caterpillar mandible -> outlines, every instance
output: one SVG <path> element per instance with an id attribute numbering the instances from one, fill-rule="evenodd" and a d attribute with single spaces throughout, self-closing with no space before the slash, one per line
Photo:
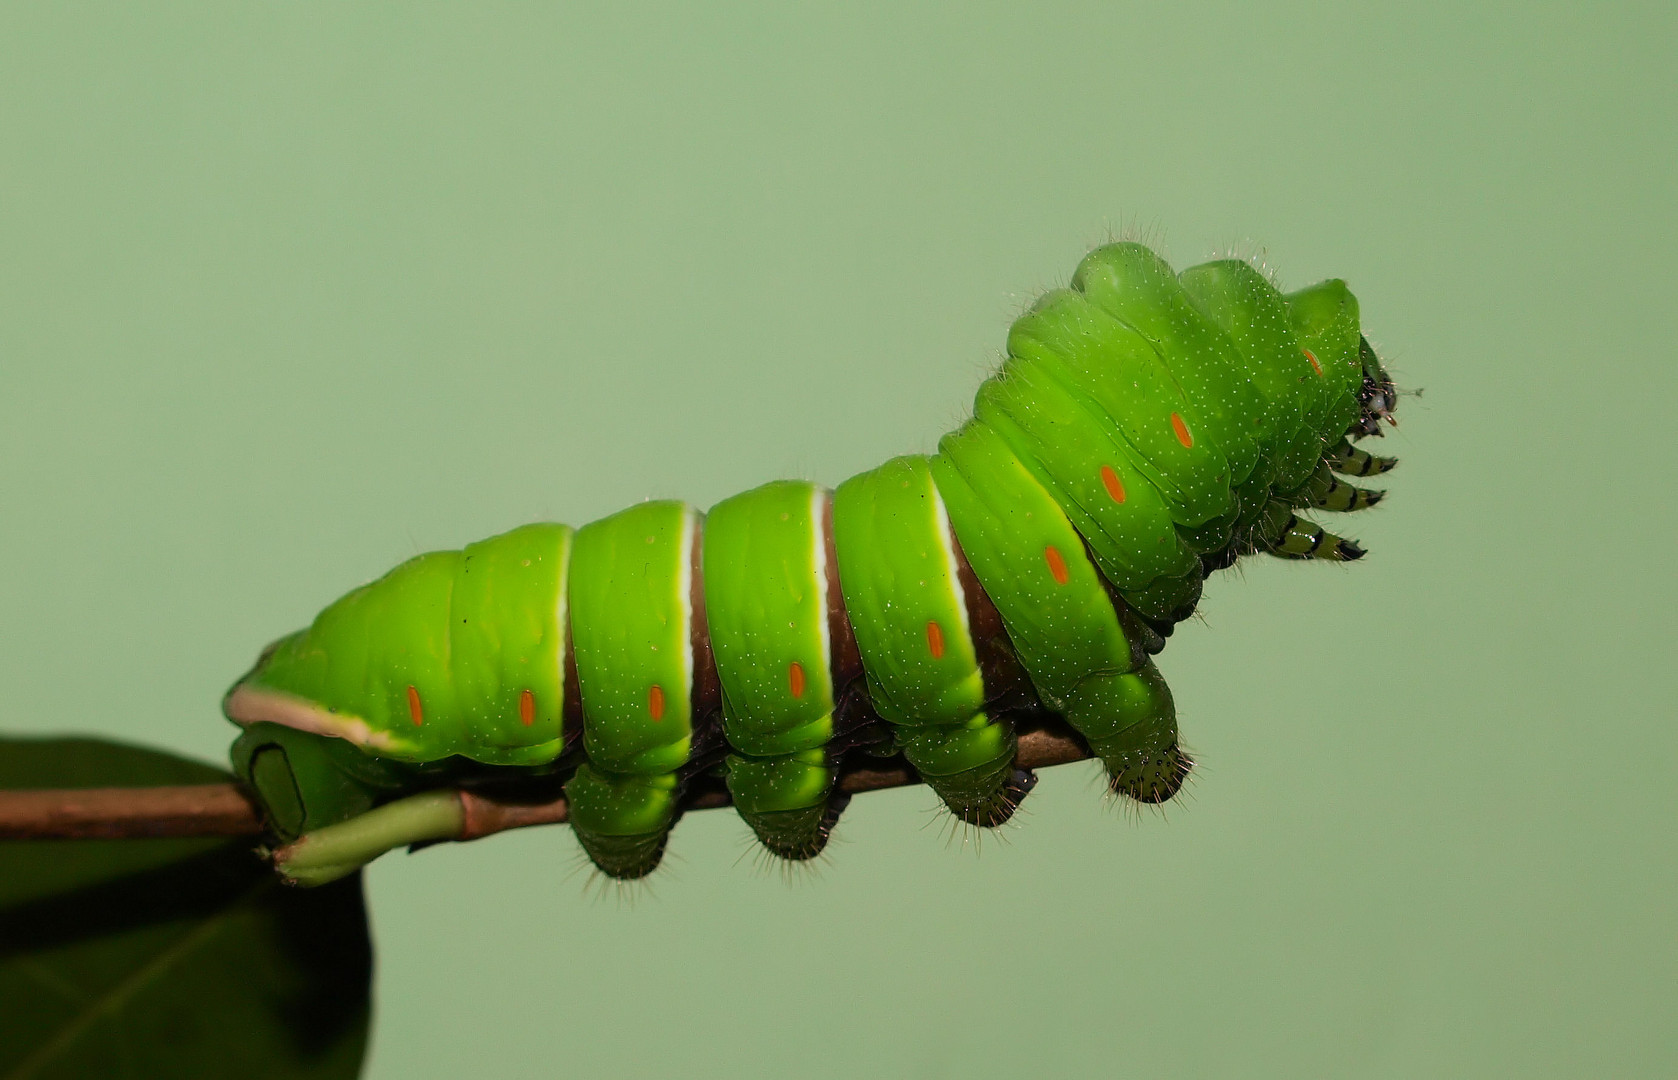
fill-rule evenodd
<path id="1" fill-rule="evenodd" d="M 1113 791 L 1144 803 L 1171 799 L 1193 765 L 1179 744 L 1172 695 L 1152 659 L 1197 604 L 1205 575 L 1254 552 L 1299 559 L 1356 560 L 1363 549 L 1298 515 L 1305 510 L 1359 511 L 1382 497 L 1340 478 L 1381 474 L 1396 464 L 1351 445 L 1394 419 L 1395 389 L 1360 328 L 1357 300 L 1339 279 L 1285 295 L 1247 261 L 1220 259 L 1177 273 L 1145 245 L 1117 242 L 1089 253 L 1066 288 L 1047 292 L 1009 329 L 1006 362 L 979 387 L 972 418 L 940 441 L 936 454 L 899 457 L 828 490 L 810 482 L 777 480 L 701 512 L 679 501 L 646 502 L 583 527 L 537 523 L 455 550 L 421 555 L 328 606 L 308 628 L 275 642 L 224 699 L 226 716 L 245 727 L 232 756 L 283 837 L 337 824 L 392 798 L 444 784 L 563 784 L 572 826 L 589 859 L 608 876 L 635 879 L 655 869 L 693 783 L 719 780 L 765 848 L 790 861 L 819 854 L 843 806 L 834 781 L 847 758 L 903 756 L 959 819 L 979 827 L 1004 823 L 1035 782 L 1015 761 L 1019 725 L 1045 713 L 1065 719 L 1103 764 Z M 357 866 L 349 856 L 319 879 Z"/>

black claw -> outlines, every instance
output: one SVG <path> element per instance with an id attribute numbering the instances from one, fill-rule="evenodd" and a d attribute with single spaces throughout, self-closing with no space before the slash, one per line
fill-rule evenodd
<path id="1" fill-rule="evenodd" d="M 831 795 L 820 826 L 820 833 L 825 840 L 831 833 L 842 813 L 848 805 L 852 797 L 851 793 L 836 792 Z"/>
<path id="2" fill-rule="evenodd" d="M 1005 788 L 1010 800 L 1016 807 L 1034 788 L 1038 782 L 1038 777 L 1034 771 L 1016 767 L 1013 771 L 1009 781 Z"/>
<path id="3" fill-rule="evenodd" d="M 1363 557 L 1368 552 L 1352 540 L 1342 540 L 1339 548 L 1343 561 L 1355 561 Z"/>
<path id="4" fill-rule="evenodd" d="M 1372 490 L 1367 493 L 1366 502 L 1366 506 L 1373 506 L 1379 503 L 1384 497 L 1386 493 L 1384 490 Z"/>

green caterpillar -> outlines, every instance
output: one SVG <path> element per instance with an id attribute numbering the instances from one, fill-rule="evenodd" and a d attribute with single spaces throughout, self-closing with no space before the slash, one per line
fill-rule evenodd
<path id="1" fill-rule="evenodd" d="M 1005 822 L 1035 781 L 1014 759 L 1019 725 L 1046 713 L 1065 719 L 1104 764 L 1114 792 L 1149 803 L 1172 798 L 1193 764 L 1179 746 L 1171 693 L 1151 659 L 1198 601 L 1204 576 L 1248 553 L 1351 561 L 1362 549 L 1295 515 L 1301 509 L 1359 510 L 1381 498 L 1335 476 L 1383 473 L 1396 462 L 1356 450 L 1348 440 L 1377 433 L 1397 403 L 1392 384 L 1360 329 L 1357 300 L 1338 279 L 1285 295 L 1243 260 L 1212 261 L 1177 274 L 1146 246 L 1121 242 L 1091 252 L 1066 289 L 1049 292 L 1010 328 L 1005 365 L 978 389 L 973 419 L 942 439 L 935 455 L 898 457 L 829 491 L 809 482 L 778 481 L 726 500 L 703 515 L 681 502 L 647 502 L 580 528 L 538 523 L 453 551 L 423 554 L 330 605 L 309 628 L 277 641 L 225 698 L 226 715 L 248 729 L 233 748 L 236 768 L 261 794 L 282 837 L 332 824 L 397 796 L 445 784 L 562 784 L 575 834 L 595 866 L 615 878 L 636 878 L 654 869 L 693 784 L 723 782 L 737 810 L 772 853 L 804 860 L 821 851 L 844 801 L 834 782 L 851 755 L 902 755 L 958 818 L 981 827 Z"/>

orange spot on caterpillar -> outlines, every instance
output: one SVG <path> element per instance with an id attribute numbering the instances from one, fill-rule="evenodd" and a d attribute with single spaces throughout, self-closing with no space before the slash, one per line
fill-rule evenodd
<path id="1" fill-rule="evenodd" d="M 1125 503 L 1126 494 L 1120 479 L 1112 467 L 1104 464 L 1100 470 L 1100 477 L 1107 492 L 1116 503 Z"/>
<path id="2" fill-rule="evenodd" d="M 423 712 L 421 699 L 416 687 L 410 684 L 407 688 L 407 703 L 412 723 L 416 726 L 420 726 L 423 722 Z"/>
<path id="3" fill-rule="evenodd" d="M 1057 584 L 1064 585 L 1069 582 L 1069 573 L 1067 565 L 1060 551 L 1054 545 L 1048 545 L 1044 551 L 1044 556 L 1053 577 Z"/>
<path id="4" fill-rule="evenodd" d="M 801 698 L 805 690 L 806 682 L 805 673 L 801 663 L 794 661 L 789 666 L 789 689 L 794 698 Z"/>
<path id="5" fill-rule="evenodd" d="M 945 651 L 945 644 L 942 630 L 940 624 L 934 620 L 927 623 L 926 633 L 929 650 L 934 659 L 941 659 Z"/>
<path id="6" fill-rule="evenodd" d="M 535 701 L 533 692 L 528 688 L 521 691 L 519 702 L 519 715 L 524 726 L 532 726 L 535 716 Z"/>
<path id="7" fill-rule="evenodd" d="M 648 699 L 648 707 L 651 718 L 656 722 L 662 720 L 665 710 L 665 695 L 661 685 L 654 684 L 649 688 Z"/>
<path id="8" fill-rule="evenodd" d="M 1178 413 L 1173 412 L 1170 417 L 1173 429 L 1177 439 L 1186 448 L 1192 448 L 1193 439 L 1184 421 Z"/>
<path id="9" fill-rule="evenodd" d="M 1308 349 L 1302 349 L 1303 354 L 1319 377 L 1323 375 L 1323 370 L 1318 360 L 1312 352 Z"/>

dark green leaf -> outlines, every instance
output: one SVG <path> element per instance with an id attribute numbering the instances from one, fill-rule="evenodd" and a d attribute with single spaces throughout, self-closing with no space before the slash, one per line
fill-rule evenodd
<path id="1" fill-rule="evenodd" d="M 284 889 L 244 839 L 0 842 L 0 1080 L 102 1077 L 348 1079 L 359 1074 L 369 1024 L 371 955 L 358 876 L 313 891 Z M 0 740 L 0 788 L 127 786 L 206 783 L 231 779 L 222 771 L 157 752 L 94 740 Z"/>

